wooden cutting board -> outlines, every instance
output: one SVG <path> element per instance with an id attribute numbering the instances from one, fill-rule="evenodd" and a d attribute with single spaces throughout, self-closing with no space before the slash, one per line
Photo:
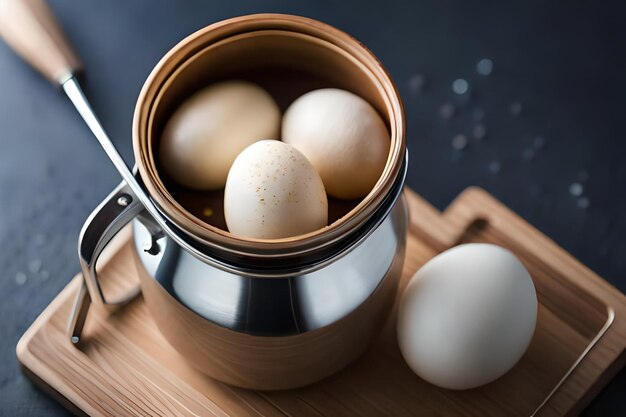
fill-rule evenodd
<path id="1" fill-rule="evenodd" d="M 25 372 L 75 412 L 97 416 L 110 415 L 212 415 L 367 416 L 371 415 L 470 416 L 558 416 L 578 413 L 626 362 L 626 297 L 569 255 L 554 243 L 482 190 L 471 188 L 460 195 L 444 213 L 440 213 L 412 191 L 406 190 L 411 216 L 407 255 L 400 292 L 417 268 L 439 252 L 460 242 L 492 242 L 512 250 L 529 269 L 538 292 L 539 309 L 537 330 L 528 351 L 509 373 L 487 386 L 467 391 L 453 391 L 436 388 L 414 375 L 405 364 L 397 347 L 395 331 L 395 310 L 382 334 L 361 359 L 334 376 L 312 386 L 290 391 L 272 392 L 247 391 L 216 382 L 194 370 L 166 342 L 151 319 L 141 298 L 111 314 L 92 308 L 80 349 L 71 344 L 66 333 L 67 321 L 81 277 L 76 276 L 31 326 L 18 343 L 17 354 Z M 101 278 L 114 287 L 133 280 L 128 234 L 102 268 Z"/>

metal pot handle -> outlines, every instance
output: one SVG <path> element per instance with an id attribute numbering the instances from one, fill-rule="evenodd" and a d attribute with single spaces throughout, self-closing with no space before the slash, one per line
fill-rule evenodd
<path id="1" fill-rule="evenodd" d="M 83 279 L 77 297 L 74 309 L 71 315 L 69 325 L 70 338 L 73 343 L 78 343 L 82 332 L 89 308 L 92 302 L 104 307 L 119 306 L 130 301 L 139 294 L 140 290 L 138 285 L 128 292 L 115 299 L 106 299 L 99 285 L 96 268 L 97 261 L 106 246 L 120 230 L 143 211 L 143 206 L 124 181 L 90 214 L 79 236 L 78 251 Z"/>

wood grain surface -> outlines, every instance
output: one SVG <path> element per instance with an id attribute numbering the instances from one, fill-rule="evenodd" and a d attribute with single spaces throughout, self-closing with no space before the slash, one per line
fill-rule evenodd
<path id="1" fill-rule="evenodd" d="M 166 342 L 151 319 L 141 298 L 112 314 L 94 309 L 87 323 L 83 345 L 78 349 L 67 339 L 66 326 L 80 278 L 76 277 L 47 308 L 23 336 L 17 347 L 18 358 L 28 374 L 77 412 L 93 415 L 233 415 L 350 416 L 355 415 L 486 416 L 575 415 L 624 364 L 626 341 L 626 297 L 482 190 L 473 188 L 466 191 L 442 214 L 410 190 L 406 191 L 410 207 L 411 222 L 406 259 L 400 291 L 419 267 L 440 251 L 460 242 L 493 242 L 512 250 L 529 269 L 537 289 L 539 301 L 538 326 L 529 349 L 519 363 L 503 377 L 481 388 L 464 391 L 438 389 L 415 376 L 404 363 L 396 343 L 394 312 L 378 340 L 358 361 L 339 373 L 315 385 L 291 391 L 259 392 L 234 388 L 209 379 L 191 367 Z M 101 277 L 114 288 L 133 280 L 130 247 L 123 242 L 102 268 Z"/>

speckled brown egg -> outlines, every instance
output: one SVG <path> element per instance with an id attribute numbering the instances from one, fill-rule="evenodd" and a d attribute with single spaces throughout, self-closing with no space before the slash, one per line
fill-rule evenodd
<path id="1" fill-rule="evenodd" d="M 230 232 L 241 237 L 268 239 L 284 238 L 303 234 L 317 230 L 326 226 L 328 219 L 328 203 L 323 183 L 318 173 L 304 155 L 292 146 L 279 141 L 263 140 L 250 145 L 237 157 L 232 165 L 227 178 L 224 197 L 224 209 L 226 222 Z"/>

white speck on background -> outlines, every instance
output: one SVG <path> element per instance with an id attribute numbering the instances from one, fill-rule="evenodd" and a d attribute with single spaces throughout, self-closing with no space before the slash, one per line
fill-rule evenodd
<path id="1" fill-rule="evenodd" d="M 439 114 L 441 118 L 447 120 L 453 117 L 455 112 L 455 108 L 452 104 L 448 103 L 446 103 L 441 106 L 439 110 Z"/>
<path id="2" fill-rule="evenodd" d="M 490 173 L 495 174 L 499 173 L 501 169 L 501 165 L 500 162 L 496 161 L 493 161 L 488 165 L 488 169 Z"/>
<path id="3" fill-rule="evenodd" d="M 486 132 L 486 128 L 484 125 L 479 123 L 480 124 L 475 125 L 473 129 L 473 137 L 478 140 L 482 140 L 486 135 L 487 131 Z"/>
<path id="4" fill-rule="evenodd" d="M 487 76 L 491 74 L 493 70 L 493 62 L 491 59 L 487 58 L 482 58 L 477 64 L 476 69 L 479 75 Z"/>
<path id="5" fill-rule="evenodd" d="M 543 149 L 545 145 L 545 140 L 542 136 L 538 136 L 534 138 L 533 143 L 533 147 L 537 150 Z"/>
<path id="6" fill-rule="evenodd" d="M 454 136 L 452 140 L 452 147 L 456 150 L 460 150 L 464 149 L 467 145 L 468 141 L 466 136 L 462 134 L 457 134 L 459 135 Z"/>
<path id="7" fill-rule="evenodd" d="M 17 285 L 21 286 L 25 284 L 27 280 L 27 276 L 26 274 L 22 272 L 17 272 L 14 278 Z"/>
<path id="8" fill-rule="evenodd" d="M 420 94 L 423 90 L 423 89 L 425 82 L 425 77 L 421 74 L 415 74 L 410 77 L 408 82 L 409 90 L 412 95 L 416 95 Z"/>
<path id="9" fill-rule="evenodd" d="M 459 95 L 463 95 L 463 94 L 467 93 L 468 89 L 469 89 L 469 85 L 467 81 L 463 79 L 456 79 L 452 84 L 452 88 L 453 92 Z"/>
<path id="10" fill-rule="evenodd" d="M 535 151 L 531 148 L 526 148 L 528 149 L 524 149 L 522 153 L 522 158 L 527 161 L 533 159 L 535 155 Z"/>
<path id="11" fill-rule="evenodd" d="M 582 184 L 576 182 L 571 184 L 569 188 L 569 192 L 572 196 L 577 197 L 581 196 L 583 193 L 584 189 L 582 185 Z"/>
<path id="12" fill-rule="evenodd" d="M 518 116 L 521 114 L 522 110 L 522 105 L 520 102 L 516 101 L 517 102 L 513 102 L 510 106 L 510 113 L 514 116 Z"/>
<path id="13" fill-rule="evenodd" d="M 28 265 L 28 268 L 31 273 L 38 273 L 41 269 L 42 265 L 42 261 L 39 259 L 34 259 L 30 261 Z"/>

